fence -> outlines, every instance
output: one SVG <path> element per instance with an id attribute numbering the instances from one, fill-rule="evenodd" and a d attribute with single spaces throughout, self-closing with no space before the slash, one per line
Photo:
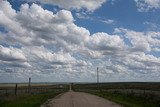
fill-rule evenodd
<path id="1" fill-rule="evenodd" d="M 20 84 L 15 84 L 13 85 L 12 83 L 12 86 L 0 86 L 0 96 L 14 95 L 23 94 L 28 94 L 26 93 L 31 94 L 35 94 L 45 92 L 53 92 L 51 91 L 58 92 L 62 92 L 68 90 L 68 88 L 69 88 L 67 84 L 53 85 L 49 85 L 45 84 L 41 85 L 35 84 L 37 85 L 24 86 Z"/>

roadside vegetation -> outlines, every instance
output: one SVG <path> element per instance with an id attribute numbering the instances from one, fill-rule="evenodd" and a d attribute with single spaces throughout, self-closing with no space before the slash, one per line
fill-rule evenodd
<path id="1" fill-rule="evenodd" d="M 73 87 L 74 90 L 77 91 L 85 92 L 93 94 L 107 99 L 122 105 L 125 107 L 160 107 L 160 83 L 104 83 L 100 84 L 74 84 Z"/>
<path id="2" fill-rule="evenodd" d="M 90 94 L 94 94 L 96 95 L 107 99 L 120 104 L 126 107 L 160 107 L 160 98 L 159 100 L 156 96 L 152 95 L 142 95 L 144 94 L 135 95 L 134 93 L 130 93 L 126 94 L 118 92 L 95 92 Z"/>
<path id="3" fill-rule="evenodd" d="M 29 87 L 28 88 L 27 84 L 17 84 L 19 85 L 13 84 L 0 84 L 0 107 L 40 107 L 40 105 L 41 105 L 49 99 L 53 98 L 59 94 L 62 93 L 63 93 L 69 90 L 68 84 L 33 84 Z"/>
<path id="4" fill-rule="evenodd" d="M 17 96 L 13 95 L 15 96 L 11 95 L 12 96 L 6 96 L 1 100 L 0 101 L 0 107 L 41 107 L 39 106 L 49 99 L 52 98 L 61 93 L 49 92 L 47 93 L 46 91 L 45 93 L 33 94 L 22 94 Z"/>

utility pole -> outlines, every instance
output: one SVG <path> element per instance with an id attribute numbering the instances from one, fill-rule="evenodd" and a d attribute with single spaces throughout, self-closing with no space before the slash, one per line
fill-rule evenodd
<path id="1" fill-rule="evenodd" d="M 99 91 L 99 75 L 98 66 L 97 69 L 97 88 Z"/>
<path id="2" fill-rule="evenodd" d="M 97 69 L 97 85 L 99 82 L 99 75 L 98 66 Z"/>

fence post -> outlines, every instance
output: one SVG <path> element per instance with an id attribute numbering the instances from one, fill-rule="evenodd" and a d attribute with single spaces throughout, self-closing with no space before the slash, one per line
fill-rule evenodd
<path id="1" fill-rule="evenodd" d="M 5 91 L 7 97 L 8 93 L 8 90 L 7 89 Z"/>
<path id="2" fill-rule="evenodd" d="M 144 97 L 146 94 L 145 87 L 143 91 Z"/>
<path id="3" fill-rule="evenodd" d="M 16 82 L 15 91 L 15 95 L 17 95 L 17 84 Z"/>

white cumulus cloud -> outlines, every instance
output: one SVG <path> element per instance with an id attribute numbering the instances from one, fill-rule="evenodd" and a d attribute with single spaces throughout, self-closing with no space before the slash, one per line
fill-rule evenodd
<path id="1" fill-rule="evenodd" d="M 89 11 L 93 11 L 102 6 L 103 3 L 107 1 L 105 0 L 39 0 L 43 3 L 47 3 L 57 5 L 62 8 L 69 9 L 79 9 L 77 10 L 84 8 L 88 10 Z"/>

